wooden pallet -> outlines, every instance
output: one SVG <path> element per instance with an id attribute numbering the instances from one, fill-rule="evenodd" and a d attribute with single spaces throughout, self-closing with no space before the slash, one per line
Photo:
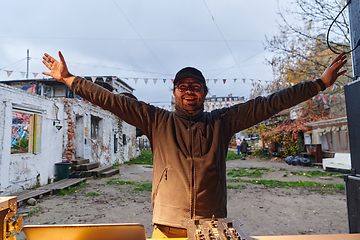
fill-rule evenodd
<path id="1" fill-rule="evenodd" d="M 38 188 L 29 190 L 24 190 L 10 195 L 13 196 L 17 196 L 17 200 L 18 204 L 31 198 L 39 198 L 39 196 L 48 194 L 52 194 L 54 191 L 58 191 L 62 189 L 68 188 L 76 185 L 82 182 L 86 181 L 86 178 L 69 178 L 67 179 L 63 179 L 50 184 L 48 184 Z"/>

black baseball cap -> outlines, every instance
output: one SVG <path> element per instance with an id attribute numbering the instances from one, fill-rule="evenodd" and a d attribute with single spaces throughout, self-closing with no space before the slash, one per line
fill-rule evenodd
<path id="1" fill-rule="evenodd" d="M 206 85 L 205 79 L 203 75 L 200 70 L 197 69 L 192 67 L 186 67 L 177 72 L 177 73 L 175 76 L 174 83 L 174 87 L 181 79 L 188 78 L 192 78 L 200 80 L 200 81 Z"/>

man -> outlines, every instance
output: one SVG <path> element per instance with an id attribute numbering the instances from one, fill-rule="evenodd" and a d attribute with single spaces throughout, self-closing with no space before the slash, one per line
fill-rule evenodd
<path id="1" fill-rule="evenodd" d="M 240 155 L 240 148 L 241 142 L 240 138 L 238 138 L 236 139 L 237 151 L 237 155 Z"/>
<path id="2" fill-rule="evenodd" d="M 246 140 L 247 139 L 244 139 L 241 144 L 240 147 L 241 152 L 242 156 L 242 160 L 246 160 L 246 157 L 248 149 L 248 144 Z"/>
<path id="3" fill-rule="evenodd" d="M 76 94 L 113 113 L 125 121 L 143 130 L 149 138 L 154 158 L 152 194 L 153 216 L 154 229 L 153 238 L 172 237 L 187 237 L 184 221 L 192 219 L 210 218 L 214 215 L 219 218 L 227 217 L 226 170 L 226 157 L 228 149 L 228 144 L 234 134 L 266 119 L 281 111 L 317 95 L 320 90 L 324 90 L 333 84 L 338 77 L 346 72 L 339 69 L 346 63 L 346 57 L 342 52 L 316 81 L 303 82 L 265 97 L 258 97 L 247 102 L 230 107 L 215 110 L 210 113 L 204 112 L 204 101 L 208 91 L 204 77 L 200 71 L 194 68 L 188 67 L 181 70 L 175 75 L 173 93 L 176 103 L 174 113 L 122 95 L 117 95 L 80 77 L 76 77 L 69 73 L 63 55 L 59 52 L 60 63 L 46 53 L 43 58 L 43 62 L 50 72 L 42 72 L 69 86 Z"/>

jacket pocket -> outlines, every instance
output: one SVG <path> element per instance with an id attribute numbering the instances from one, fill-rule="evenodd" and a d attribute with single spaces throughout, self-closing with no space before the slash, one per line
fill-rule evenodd
<path id="1" fill-rule="evenodd" d="M 159 187 L 162 181 L 167 180 L 167 174 L 168 168 L 165 168 L 162 173 L 160 178 L 153 192 L 152 197 L 153 201 L 152 202 L 154 208 L 154 206 L 155 198 L 157 195 Z"/>

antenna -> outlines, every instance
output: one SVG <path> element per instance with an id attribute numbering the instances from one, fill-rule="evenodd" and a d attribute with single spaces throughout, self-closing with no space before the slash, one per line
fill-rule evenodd
<path id="1" fill-rule="evenodd" d="M 28 80 L 29 70 L 29 59 L 30 61 L 29 53 L 29 49 L 27 49 L 27 70 L 26 77 Z"/>

